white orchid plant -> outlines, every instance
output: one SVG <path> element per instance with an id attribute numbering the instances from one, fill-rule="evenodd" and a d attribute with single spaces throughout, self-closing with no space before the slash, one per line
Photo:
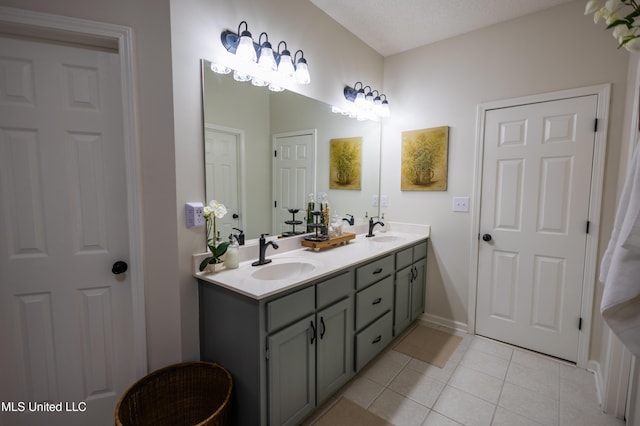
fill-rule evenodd
<path id="1" fill-rule="evenodd" d="M 227 210 L 225 206 L 216 200 L 212 200 L 208 205 L 204 207 L 204 216 L 206 223 L 206 236 L 207 246 L 212 255 L 205 258 L 199 265 L 199 270 L 202 271 L 210 264 L 215 264 L 223 262 L 220 258 L 227 250 L 229 242 L 219 242 L 217 238 L 216 219 L 221 219 L 227 214 Z"/>
<path id="2" fill-rule="evenodd" d="M 585 15 L 593 14 L 594 23 L 598 23 L 599 19 L 604 19 L 608 29 L 613 29 L 612 34 L 620 46 L 630 51 L 640 51 L 640 24 L 636 23 L 636 19 L 640 14 L 640 8 L 639 3 L 634 0 L 607 0 L 603 5 L 600 0 L 589 0 L 585 7 Z"/>

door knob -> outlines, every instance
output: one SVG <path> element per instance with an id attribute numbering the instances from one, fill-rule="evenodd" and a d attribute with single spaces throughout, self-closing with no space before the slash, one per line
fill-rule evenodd
<path id="1" fill-rule="evenodd" d="M 112 272 L 114 275 L 118 275 L 123 273 L 127 271 L 128 267 L 127 263 L 123 261 L 117 261 L 113 264 L 112 268 Z"/>
<path id="2" fill-rule="evenodd" d="M 236 213 L 235 212 L 232 216 L 233 219 L 238 219 L 239 217 L 240 216 Z"/>
<path id="3" fill-rule="evenodd" d="M 492 240 L 492 236 L 489 234 L 483 234 L 482 236 L 482 240 L 486 242 L 488 242 Z"/>

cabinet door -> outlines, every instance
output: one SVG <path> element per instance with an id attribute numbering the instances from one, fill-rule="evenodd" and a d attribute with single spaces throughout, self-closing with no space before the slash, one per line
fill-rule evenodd
<path id="1" fill-rule="evenodd" d="M 395 283 L 395 298 L 394 321 L 394 335 L 398 335 L 402 331 L 410 324 L 412 319 L 411 288 L 411 280 L 413 275 L 412 270 L 412 265 L 396 272 Z"/>
<path id="2" fill-rule="evenodd" d="M 269 357 L 268 361 L 269 417 L 271 425 L 292 425 L 297 423 L 315 408 L 315 388 L 316 344 L 317 328 L 315 322 L 315 315 L 310 315 L 279 332 L 268 337 Z"/>
<path id="3" fill-rule="evenodd" d="M 425 281 L 426 267 L 426 258 L 414 263 L 413 267 L 415 272 L 411 287 L 411 321 L 412 321 L 419 317 L 425 311 L 425 289 L 426 285 Z"/>
<path id="4" fill-rule="evenodd" d="M 336 391 L 351 378 L 353 371 L 353 316 L 352 299 L 348 298 L 336 303 L 317 313 L 316 317 L 318 326 L 317 357 L 317 379 L 318 405 Z"/>

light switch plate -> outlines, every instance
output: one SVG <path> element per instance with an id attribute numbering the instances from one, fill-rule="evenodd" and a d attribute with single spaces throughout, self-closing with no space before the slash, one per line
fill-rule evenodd
<path id="1" fill-rule="evenodd" d="M 381 195 L 380 198 L 380 206 L 384 208 L 388 207 L 388 196 L 386 195 Z"/>
<path id="2" fill-rule="evenodd" d="M 205 226 L 204 211 L 204 207 L 202 202 L 189 202 L 185 204 L 186 220 L 186 228 Z"/>
<path id="3" fill-rule="evenodd" d="M 372 206 L 374 207 L 378 207 L 379 199 L 377 194 L 374 194 L 372 198 Z"/>
<path id="4" fill-rule="evenodd" d="M 453 197 L 452 210 L 452 211 L 457 212 L 468 212 L 469 210 L 469 197 Z"/>

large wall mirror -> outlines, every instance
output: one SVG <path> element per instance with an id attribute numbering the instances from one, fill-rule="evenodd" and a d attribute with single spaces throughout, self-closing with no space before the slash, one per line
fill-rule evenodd
<path id="1" fill-rule="evenodd" d="M 243 229 L 247 239 L 254 239 L 263 233 L 275 235 L 292 230 L 292 226 L 283 222 L 294 218 L 289 209 L 299 209 L 295 219 L 305 221 L 305 210 L 309 193 L 327 194 L 332 213 L 342 216 L 349 214 L 362 221 L 366 213 L 376 215 L 378 210 L 372 203 L 374 195 L 379 195 L 381 125 L 377 122 L 361 121 L 334 113 L 329 105 L 289 91 L 271 92 L 266 87 L 256 87 L 249 83 L 235 81 L 231 74 L 223 75 L 211 72 L 209 60 L 202 60 L 202 71 L 206 202 L 216 199 L 227 206 L 228 213 L 218 224 L 221 237 L 225 239 L 234 228 Z M 349 177 L 345 178 L 341 163 L 348 162 Z M 296 231 L 304 230 L 304 226 L 297 226 Z"/>

